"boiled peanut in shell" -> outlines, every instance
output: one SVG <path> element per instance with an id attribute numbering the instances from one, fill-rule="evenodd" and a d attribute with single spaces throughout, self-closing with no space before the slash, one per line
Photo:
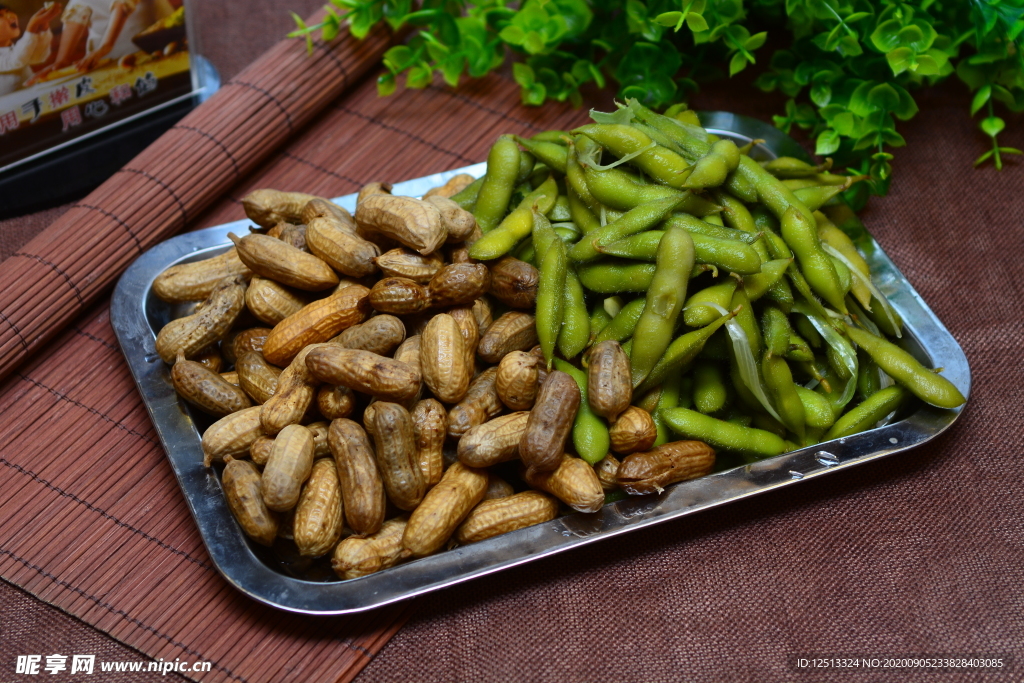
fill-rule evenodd
<path id="1" fill-rule="evenodd" d="M 175 391 L 187 401 L 195 405 L 205 413 L 219 417 L 250 407 L 252 403 L 244 391 L 228 383 L 218 374 L 211 371 L 198 362 L 186 360 L 183 353 L 179 354 L 170 374 Z"/>
<path id="2" fill-rule="evenodd" d="M 552 520 L 557 516 L 559 508 L 558 501 L 552 497 L 536 491 L 526 491 L 511 495 L 482 501 L 469 514 L 455 532 L 455 540 L 463 544 L 481 541 L 492 537 Z"/>
<path id="3" fill-rule="evenodd" d="M 447 469 L 440 482 L 427 493 L 422 502 L 413 510 L 403 535 L 402 545 L 415 557 L 423 557 L 436 551 L 443 546 L 470 512 L 482 499 L 488 487 L 488 476 L 484 470 L 468 467 L 457 461 Z"/>
<path id="4" fill-rule="evenodd" d="M 309 478 L 302 490 L 295 512 L 293 524 L 293 537 L 301 555 L 308 557 L 319 557 L 331 551 L 337 544 L 341 535 L 343 526 L 342 496 L 335 462 L 329 458 L 322 458 L 314 462 Z"/>
<path id="5" fill-rule="evenodd" d="M 622 461 L 617 473 L 618 484 L 629 494 L 640 495 L 659 493 L 669 484 L 704 476 L 713 469 L 715 461 L 715 451 L 708 444 L 698 441 L 677 441 L 664 444 L 649 451 L 631 454 Z"/>
<path id="6" fill-rule="evenodd" d="M 230 510 L 246 535 L 262 545 L 271 546 L 278 533 L 278 518 L 264 504 L 261 493 L 261 474 L 253 464 L 245 460 L 237 460 L 228 455 L 221 480 L 221 484 Z"/>
<path id="7" fill-rule="evenodd" d="M 387 400 L 400 401 L 410 399 L 418 393 L 420 385 L 420 374 L 406 363 L 358 349 L 347 349 L 331 344 L 323 344 L 310 351 L 304 360 L 313 377 L 328 384 L 346 386 L 354 390 Z"/>
<path id="8" fill-rule="evenodd" d="M 572 428 L 581 397 L 579 387 L 571 376 L 561 371 L 552 371 L 548 376 L 538 395 L 536 402 L 531 410 L 527 427 L 519 446 L 519 456 L 528 468 L 539 471 L 552 471 L 558 467 L 565 451 L 565 443 Z"/>
<path id="9" fill-rule="evenodd" d="M 331 422 L 328 434 L 328 441 L 336 463 L 346 522 L 357 535 L 366 536 L 376 533 L 381 527 L 385 513 L 385 490 L 372 447 L 365 431 L 356 423 L 347 419 L 338 419 Z"/>
<path id="10" fill-rule="evenodd" d="M 199 312 L 192 315 L 170 321 L 158 333 L 155 345 L 157 351 L 163 361 L 170 364 L 175 360 L 179 352 L 190 358 L 211 344 L 218 342 L 226 336 L 244 308 L 245 280 L 240 276 L 233 276 L 219 281 Z"/>
<path id="11" fill-rule="evenodd" d="M 264 502 L 269 510 L 284 511 L 294 508 L 299 500 L 303 484 L 310 476 L 314 458 L 314 437 L 307 428 L 297 424 L 285 426 L 275 439 L 273 448 L 262 473 L 261 490 Z"/>
<path id="12" fill-rule="evenodd" d="M 387 520 L 377 532 L 364 538 L 356 537 L 349 537 L 340 542 L 336 548 L 332 560 L 332 568 L 341 579 L 350 579 L 368 575 L 393 566 L 411 554 L 403 547 L 402 542 L 408 519 L 404 517 Z"/>

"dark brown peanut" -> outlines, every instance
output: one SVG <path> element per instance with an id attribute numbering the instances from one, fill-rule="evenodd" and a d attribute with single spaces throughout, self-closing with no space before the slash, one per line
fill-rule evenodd
<path id="1" fill-rule="evenodd" d="M 420 374 L 407 364 L 367 351 L 343 348 L 333 344 L 324 344 L 309 352 L 306 363 L 313 376 L 320 381 L 328 384 L 346 386 L 356 391 L 387 400 L 403 401 L 414 397 L 420 389 Z"/>
<path id="2" fill-rule="evenodd" d="M 260 353 L 250 352 L 239 357 L 236 363 L 241 388 L 257 403 L 263 404 L 276 392 L 280 375 L 283 370 L 267 363 Z"/>
<path id="3" fill-rule="evenodd" d="M 575 510 L 587 513 L 597 512 L 604 505 L 605 495 L 600 480 L 592 467 L 580 458 L 565 455 L 559 467 L 552 472 L 537 472 L 529 469 L 525 474 L 527 483 L 531 486 L 551 494 Z"/>
<path id="4" fill-rule="evenodd" d="M 411 250 L 403 248 L 397 248 L 386 252 L 375 258 L 376 265 L 387 277 L 401 277 L 409 279 L 421 284 L 426 284 L 444 266 L 444 262 L 439 253 L 435 253 L 424 256 Z"/>
<path id="5" fill-rule="evenodd" d="M 400 405 L 387 402 L 377 402 L 373 417 L 373 435 L 375 440 L 377 461 L 389 500 L 401 510 L 413 510 L 422 500 L 426 490 L 426 484 L 416 456 L 416 446 L 412 420 L 408 411 Z"/>
<path id="6" fill-rule="evenodd" d="M 236 361 L 247 353 L 252 352 L 263 353 L 263 348 L 272 329 L 259 327 L 246 329 L 239 332 L 234 336 L 231 346 Z"/>
<path id="7" fill-rule="evenodd" d="M 181 351 L 188 359 L 208 346 L 217 343 L 227 335 L 244 308 L 245 280 L 239 275 L 219 281 L 200 310 L 192 315 L 170 321 L 162 328 L 157 336 L 155 347 L 162 360 L 170 365 Z"/>
<path id="8" fill-rule="evenodd" d="M 183 354 L 179 354 L 170 374 L 175 391 L 187 401 L 208 414 L 220 417 L 250 407 L 252 403 L 244 391 L 228 383 L 218 374 L 208 369 L 198 362 L 186 360 Z"/>
<path id="9" fill-rule="evenodd" d="M 341 488 L 345 518 L 348 525 L 357 535 L 366 536 L 376 533 L 381 527 L 385 512 L 385 498 L 384 487 L 373 450 L 365 431 L 356 423 L 347 419 L 337 419 L 331 423 L 328 436 L 330 448 L 334 456 Z"/>
<path id="10" fill-rule="evenodd" d="M 228 455 L 221 482 L 229 508 L 241 527 L 246 536 L 265 546 L 271 546 L 278 533 L 278 520 L 276 515 L 267 509 L 261 496 L 261 474 L 250 461 L 235 459 Z"/>
<path id="11" fill-rule="evenodd" d="M 624 454 L 649 450 L 657 438 L 657 428 L 651 415 L 644 409 L 634 406 L 629 406 L 610 427 L 609 432 L 612 450 L 617 453 Z"/>
<path id="12" fill-rule="evenodd" d="M 331 458 L 322 458 L 314 462 L 309 478 L 302 490 L 295 512 L 293 524 L 293 537 L 301 555 L 307 557 L 319 557 L 333 550 L 341 537 L 343 514 L 341 490 L 335 463 Z"/>
<path id="13" fill-rule="evenodd" d="M 449 314 L 438 314 L 431 319 L 422 333 L 420 361 L 423 382 L 444 403 L 456 403 L 464 397 L 468 388 L 472 371 L 466 366 L 465 344 L 460 327 Z"/>
<path id="14" fill-rule="evenodd" d="M 525 433 L 530 413 L 523 411 L 501 416 L 471 428 L 459 440 L 457 454 L 458 460 L 471 467 L 489 467 L 495 464 L 515 459 L 518 455 L 520 442 Z"/>
<path id="15" fill-rule="evenodd" d="M 427 487 L 432 487 L 439 482 L 444 471 L 443 450 L 447 427 L 447 417 L 443 405 L 435 399 L 424 399 L 417 403 L 411 413 L 416 444 L 417 459 Z"/>
<path id="16" fill-rule="evenodd" d="M 200 364 L 207 369 L 218 374 L 224 365 L 224 359 L 221 354 L 217 344 L 212 344 L 201 350 L 190 359 Z"/>
<path id="17" fill-rule="evenodd" d="M 490 472 L 488 478 L 488 489 L 484 496 L 484 500 L 490 500 L 509 496 L 514 494 L 514 489 L 508 482 Z"/>
<path id="18" fill-rule="evenodd" d="M 512 410 L 529 410 L 533 405 L 536 399 L 539 387 L 538 382 L 538 370 L 542 362 L 533 355 L 523 351 L 513 351 L 502 358 L 497 370 L 495 383 L 498 396 L 502 402 Z"/>
<path id="19" fill-rule="evenodd" d="M 424 557 L 443 547 L 459 525 L 482 499 L 488 487 L 488 476 L 484 470 L 467 467 L 461 463 L 454 463 L 444 474 L 440 482 L 427 493 L 422 502 L 413 510 L 403 535 L 403 545 L 415 557 Z"/>
<path id="20" fill-rule="evenodd" d="M 381 355 L 389 355 L 404 341 L 406 334 L 405 326 L 400 319 L 391 315 L 384 314 L 374 316 L 365 322 L 347 329 L 329 341 L 345 348 L 366 350 Z"/>
<path id="21" fill-rule="evenodd" d="M 430 300 L 432 307 L 442 308 L 467 304 L 471 304 L 487 291 L 490 281 L 490 273 L 486 265 L 478 263 L 457 263 L 446 266 L 432 277 L 428 285 Z"/>
<path id="22" fill-rule="evenodd" d="M 244 457 L 249 451 L 251 444 L 264 433 L 260 420 L 261 406 L 254 406 L 222 417 L 207 428 L 203 435 L 201 443 L 204 454 L 204 465 L 208 467 L 215 462 L 222 462 L 227 455 L 237 458 Z"/>
<path id="23" fill-rule="evenodd" d="M 363 321 L 370 312 L 369 299 L 369 290 L 360 285 L 352 285 L 337 290 L 326 298 L 314 301 L 276 325 L 268 336 L 263 349 L 264 357 L 270 362 L 277 365 L 286 365 L 304 346 L 328 341 L 349 327 Z"/>
<path id="24" fill-rule="evenodd" d="M 512 257 L 503 257 L 491 265 L 491 282 L 489 292 L 499 300 L 512 308 L 533 309 L 536 298 L 539 280 L 539 270 L 530 264 Z"/>
<path id="25" fill-rule="evenodd" d="M 649 451 L 631 454 L 622 461 L 617 474 L 617 482 L 628 494 L 639 495 L 659 493 L 669 484 L 704 476 L 713 469 L 715 461 L 715 451 L 708 445 L 699 441 L 678 441 L 661 445 Z"/>
<path id="26" fill-rule="evenodd" d="M 364 538 L 350 537 L 340 542 L 335 550 L 332 561 L 332 567 L 339 577 L 346 580 L 368 575 L 391 567 L 409 556 L 409 552 L 402 547 L 402 540 L 407 521 L 406 517 L 387 520 L 376 534 Z"/>
<path id="27" fill-rule="evenodd" d="M 448 435 L 454 438 L 459 438 L 472 428 L 484 423 L 502 412 L 503 406 L 498 396 L 495 385 L 497 369 L 492 367 L 485 370 L 473 379 L 463 399 L 455 406 L 451 410 L 448 417 Z"/>
<path id="28" fill-rule="evenodd" d="M 565 443 L 571 430 L 580 402 L 580 389 L 571 376 L 564 372 L 552 371 L 541 387 L 535 404 L 531 410 L 527 428 L 519 447 L 519 455 L 528 468 L 538 471 L 552 471 L 558 467 L 565 451 Z"/>
<path id="29" fill-rule="evenodd" d="M 629 358 L 623 350 L 619 343 L 613 340 L 607 340 L 596 345 L 590 350 L 588 362 L 588 400 L 595 413 L 604 417 L 613 423 L 629 405 L 632 399 L 632 383 Z"/>
<path id="30" fill-rule="evenodd" d="M 492 323 L 481 336 L 477 352 L 479 357 L 488 363 L 497 364 L 506 355 L 512 351 L 529 349 L 537 343 L 537 336 L 534 316 L 517 311 L 511 311 L 506 313 Z"/>
<path id="31" fill-rule="evenodd" d="M 374 284 L 370 292 L 369 299 L 370 304 L 375 310 L 398 315 L 406 315 L 421 312 L 430 306 L 430 299 L 428 290 L 423 286 L 410 279 L 401 277 L 390 277 L 380 280 Z"/>
<path id="32" fill-rule="evenodd" d="M 291 424 L 282 429 L 275 439 L 272 451 L 263 470 L 261 489 L 264 501 L 268 509 L 276 511 L 285 511 L 295 507 L 299 500 L 303 484 L 310 476 L 314 458 L 314 439 L 312 434 L 307 428 L 297 424 Z"/>
<path id="33" fill-rule="evenodd" d="M 557 516 L 559 507 L 557 499 L 536 491 L 525 491 L 520 493 L 495 499 L 484 500 L 474 508 L 455 532 L 455 540 L 462 544 L 477 542 L 492 537 L 552 520 Z"/>
<path id="34" fill-rule="evenodd" d="M 609 454 L 594 466 L 594 468 L 605 491 L 612 491 L 618 489 L 617 474 L 620 466 L 620 462 L 613 454 Z"/>
<path id="35" fill-rule="evenodd" d="M 317 406 L 321 414 L 329 420 L 349 417 L 355 408 L 355 396 L 353 391 L 348 387 L 332 385 L 322 385 L 318 391 L 317 396 Z"/>

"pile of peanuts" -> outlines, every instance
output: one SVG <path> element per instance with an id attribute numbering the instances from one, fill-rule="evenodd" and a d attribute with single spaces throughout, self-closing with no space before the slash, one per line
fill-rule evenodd
<path id="1" fill-rule="evenodd" d="M 154 293 L 168 303 L 198 302 L 192 314 L 169 322 L 157 335 L 156 346 L 179 396 L 217 419 L 201 436 L 206 467 L 222 463 L 221 483 L 228 504 L 245 535 L 267 547 L 280 538 L 292 540 L 302 557 L 331 556 L 331 566 L 342 580 L 358 577 L 458 544 L 467 544 L 556 518 L 564 506 L 587 514 L 599 511 L 609 496 L 660 492 L 667 484 L 708 474 L 716 462 L 714 450 L 699 441 L 670 442 L 652 449 L 658 432 L 649 412 L 632 404 L 629 359 L 615 340 L 593 345 L 575 361 L 586 369 L 588 384 L 544 364 L 533 315 L 538 269 L 510 256 L 486 265 L 470 259 L 467 249 L 481 234 L 474 216 L 449 198 L 474 180 L 461 174 L 419 199 L 392 195 L 388 184 L 372 183 L 361 190 L 355 215 L 325 199 L 301 193 L 257 190 L 242 200 L 248 217 L 258 226 L 218 257 L 171 267 L 154 281 Z M 579 410 L 586 408 L 607 420 L 612 452 L 594 465 L 568 452 L 567 440 Z M 493 466 L 519 459 L 518 476 L 497 477 Z"/>

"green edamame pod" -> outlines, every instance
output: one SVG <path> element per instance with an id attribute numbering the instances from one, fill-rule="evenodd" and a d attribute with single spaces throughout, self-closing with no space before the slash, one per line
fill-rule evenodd
<path id="1" fill-rule="evenodd" d="M 564 315 L 567 260 L 564 242 L 556 237 L 550 244 L 541 261 L 536 302 L 536 320 L 537 336 L 549 369 L 551 365 L 557 340 L 560 333 Z"/>
<path id="2" fill-rule="evenodd" d="M 484 178 L 482 177 L 475 180 L 458 193 L 450 198 L 457 203 L 462 209 L 473 212 L 477 201 L 480 190 L 483 184 Z"/>
<path id="3" fill-rule="evenodd" d="M 770 352 L 766 352 L 761 365 L 765 388 L 774 405 L 776 411 L 787 429 L 803 439 L 805 433 L 806 419 L 803 404 L 797 392 L 788 363 L 780 356 L 773 356 Z"/>
<path id="4" fill-rule="evenodd" d="M 728 393 L 723 372 L 717 364 L 702 364 L 693 369 L 693 406 L 700 412 L 704 414 L 711 414 L 719 412 L 726 407 L 728 399 Z"/>
<path id="5" fill-rule="evenodd" d="M 570 375 L 576 382 L 580 390 L 582 399 L 575 417 L 572 433 L 573 444 L 579 456 L 591 465 L 601 461 L 610 451 L 610 438 L 607 425 L 590 407 L 588 398 L 587 379 L 587 374 L 569 363 L 560 359 L 554 359 L 555 368 Z"/>
<path id="6" fill-rule="evenodd" d="M 844 294 L 844 300 L 845 298 L 845 294 L 851 292 L 852 281 L 852 277 L 849 269 L 844 263 L 830 254 L 829 258 L 835 270 L 839 280 L 840 287 Z"/>
<path id="7" fill-rule="evenodd" d="M 880 370 L 871 358 L 861 348 L 858 352 L 858 380 L 857 391 L 859 396 L 863 399 L 867 399 L 882 388 Z"/>
<path id="8" fill-rule="evenodd" d="M 717 308 L 705 304 L 714 304 L 719 307 L 727 309 L 732 301 L 732 297 L 738 284 L 734 278 L 726 278 L 724 282 L 710 286 L 695 292 L 689 297 L 684 306 L 683 315 L 684 323 L 691 328 L 703 327 L 710 324 L 719 318 L 721 314 Z"/>
<path id="9" fill-rule="evenodd" d="M 825 205 L 834 199 L 846 189 L 844 186 L 834 186 L 827 185 L 823 186 L 815 186 L 794 190 L 793 194 L 813 212 Z"/>
<path id="10" fill-rule="evenodd" d="M 747 204 L 753 204 L 758 201 L 758 197 L 756 188 L 748 176 L 734 171 L 727 178 L 724 186 L 731 194 Z"/>
<path id="11" fill-rule="evenodd" d="M 571 219 L 580 229 L 583 234 L 587 234 L 601 227 L 599 219 L 595 216 L 577 194 L 574 188 L 570 185 L 567 190 L 568 205 Z"/>
<path id="12" fill-rule="evenodd" d="M 533 154 L 527 151 L 520 151 L 520 165 L 517 177 L 517 184 L 527 183 L 532 173 L 537 161 Z"/>
<path id="13" fill-rule="evenodd" d="M 927 369 L 908 352 L 888 341 L 863 330 L 847 325 L 846 330 L 850 339 L 867 353 L 875 363 L 898 383 L 902 385 L 921 400 L 939 408 L 956 408 L 967 400 L 952 382 L 938 374 Z"/>
<path id="14" fill-rule="evenodd" d="M 660 115 L 647 108 L 634 98 L 628 98 L 628 106 L 638 120 L 658 130 L 672 140 L 683 151 L 682 155 L 689 160 L 695 160 L 707 154 L 710 149 L 711 144 L 708 140 L 707 130 L 701 127 L 695 117 L 690 117 L 690 112 L 682 112 L 685 120 L 674 118 L 674 114 Z"/>
<path id="15" fill-rule="evenodd" d="M 762 264 L 760 272 L 742 276 L 743 287 L 749 299 L 753 302 L 771 292 L 773 287 L 780 282 L 785 282 L 784 277 L 787 269 L 792 262 L 792 259 L 775 259 Z M 787 285 L 781 292 L 789 290 Z M 790 290 L 790 300 L 792 295 Z"/>
<path id="16" fill-rule="evenodd" d="M 570 247 L 575 244 L 580 235 L 577 231 L 569 227 L 566 227 L 567 224 L 561 224 L 552 227 L 556 234 Z"/>
<path id="17" fill-rule="evenodd" d="M 554 223 L 572 222 L 572 214 L 569 205 L 567 195 L 558 195 L 552 210 L 547 214 L 549 219 Z"/>
<path id="18" fill-rule="evenodd" d="M 587 188 L 597 202 L 613 209 L 626 211 L 656 201 L 681 194 L 680 190 L 664 185 L 643 184 L 637 177 L 617 168 L 601 170 L 586 166 L 583 170 Z"/>
<path id="19" fill-rule="evenodd" d="M 807 428 L 816 429 L 829 429 L 836 419 L 830 403 L 822 395 L 796 384 L 796 391 L 803 405 Z"/>
<path id="20" fill-rule="evenodd" d="M 597 337 L 611 322 L 613 318 L 605 308 L 602 301 L 598 301 L 593 307 L 590 314 L 590 343 L 597 343 Z"/>
<path id="21" fill-rule="evenodd" d="M 565 146 L 567 144 L 566 140 L 569 136 L 568 132 L 560 130 L 549 130 L 540 132 L 530 137 L 530 140 L 542 142 L 549 142 Z"/>
<path id="22" fill-rule="evenodd" d="M 680 228 L 670 228 L 665 232 L 658 249 L 655 273 L 646 297 L 647 302 L 634 333 L 635 344 L 630 358 L 633 386 L 638 386 L 650 372 L 662 356 L 672 340 L 672 335 L 685 300 L 690 274 L 694 264 L 694 246 L 690 233 Z"/>
<path id="23" fill-rule="evenodd" d="M 697 161 L 683 186 L 692 189 L 700 189 L 720 186 L 725 182 L 728 174 L 736 169 L 741 156 L 737 147 L 731 139 L 722 139 L 713 143 L 708 154 Z"/>
<path id="24" fill-rule="evenodd" d="M 696 262 L 712 265 L 722 269 L 744 275 L 758 273 L 761 269 L 761 261 L 755 250 L 750 245 L 731 239 L 720 239 L 690 232 L 694 246 Z M 597 247 L 602 254 L 638 260 L 653 261 L 656 255 L 657 247 L 665 231 L 649 230 Z M 673 222 L 669 227 L 678 227 Z"/>
<path id="25" fill-rule="evenodd" d="M 595 344 L 604 341 L 613 340 L 621 343 L 632 336 L 646 303 L 646 299 L 641 297 L 633 300 L 623 306 L 610 322 L 595 338 Z"/>
<path id="26" fill-rule="evenodd" d="M 631 156 L 629 163 L 642 170 L 651 177 L 671 187 L 682 187 L 687 178 L 689 165 L 683 157 L 671 150 L 657 145 L 642 131 L 632 126 L 619 124 L 589 124 L 572 131 L 587 136 L 618 157 Z"/>
<path id="27" fill-rule="evenodd" d="M 724 329 L 722 332 L 714 334 L 706 341 L 703 348 L 698 355 L 702 360 L 706 360 L 720 362 L 729 361 L 731 357 L 731 342 Z"/>
<path id="28" fill-rule="evenodd" d="M 681 156 L 685 159 L 687 156 L 686 151 L 680 145 L 657 129 L 652 126 L 636 120 L 632 120 L 629 125 L 641 131 L 660 146 L 670 150 Z"/>
<path id="29" fill-rule="evenodd" d="M 667 426 L 660 416 L 660 411 L 678 407 L 681 393 L 682 378 L 679 374 L 673 373 L 663 381 L 655 409 L 651 414 L 657 430 L 657 436 L 652 448 L 668 442 L 671 437 Z M 689 377 L 686 382 L 689 383 Z"/>
<path id="30" fill-rule="evenodd" d="M 782 217 L 782 236 L 795 254 L 801 270 L 811 288 L 835 309 L 841 313 L 846 314 L 845 293 L 842 289 L 838 276 L 831 260 L 822 248 L 813 217 L 806 219 L 801 212 L 794 207 L 790 207 Z"/>
<path id="31" fill-rule="evenodd" d="M 861 275 L 870 280 L 870 268 L 857 249 L 850 237 L 836 226 L 822 212 L 814 212 L 819 237 L 823 243 L 840 253 Z M 870 306 L 872 295 L 870 289 L 858 278 L 854 278 L 850 291 L 858 302 L 863 306 Z"/>
<path id="32" fill-rule="evenodd" d="M 587 184 L 584 170 L 579 161 L 580 147 L 594 145 L 593 141 L 585 137 L 578 137 L 579 145 L 574 141 L 570 142 L 568 149 L 566 176 L 567 189 L 571 189 L 589 210 L 596 214 L 599 210 L 600 204 L 591 193 Z"/>
<path id="33" fill-rule="evenodd" d="M 618 259 L 608 259 L 600 261 L 584 264 L 579 267 L 577 272 L 584 287 L 590 291 L 602 294 L 616 294 L 626 292 L 645 292 L 649 287 L 654 275 L 655 265 L 651 263 L 640 263 Z"/>
<path id="34" fill-rule="evenodd" d="M 795 298 L 788 282 L 785 278 L 781 278 L 769 287 L 767 294 L 768 298 L 772 301 L 788 314 L 792 309 L 795 303 Z M 785 271 L 787 274 L 793 266 L 792 259 L 784 259 L 790 262 Z M 752 301 L 756 299 L 751 298 Z"/>
<path id="35" fill-rule="evenodd" d="M 725 225 L 720 213 L 718 214 L 711 215 L 704 218 L 705 222 L 716 226 L 723 227 Z"/>
<path id="36" fill-rule="evenodd" d="M 684 372 L 687 367 L 694 361 L 704 348 L 706 344 L 723 325 L 735 316 L 736 312 L 732 311 L 705 327 L 684 334 L 672 341 L 661 358 L 647 376 L 643 383 L 634 389 L 634 394 L 642 394 L 656 386 L 672 373 Z"/>
<path id="37" fill-rule="evenodd" d="M 832 428 L 824 435 L 823 439 L 828 440 L 845 437 L 874 428 L 877 423 L 891 413 L 899 408 L 907 396 L 907 390 L 897 384 L 881 390 L 877 392 L 844 415 L 838 418 Z"/>
<path id="38" fill-rule="evenodd" d="M 712 194 L 716 202 L 723 207 L 722 218 L 727 226 L 749 233 L 757 233 L 758 229 L 751 213 L 744 203 L 725 190 L 719 189 Z"/>
<path id="39" fill-rule="evenodd" d="M 514 136 L 515 141 L 540 162 L 552 169 L 562 174 L 566 174 L 569 150 L 566 145 L 554 142 Z"/>
<path id="40" fill-rule="evenodd" d="M 788 349 L 785 354 L 785 359 L 800 362 L 805 362 L 812 361 L 814 357 L 811 349 L 807 342 L 794 332 L 791 332 Z"/>
<path id="41" fill-rule="evenodd" d="M 687 213 L 674 213 L 664 220 L 662 227 L 666 229 L 672 226 L 682 227 L 693 235 L 698 234 L 719 239 L 736 240 L 749 244 L 757 242 L 759 238 L 756 233 L 749 233 L 731 228 L 727 228 L 709 222 L 710 216 L 703 220 Z"/>
<path id="42" fill-rule="evenodd" d="M 583 262 L 596 259 L 601 256 L 600 247 L 612 242 L 646 230 L 659 223 L 685 199 L 685 194 L 678 194 L 630 210 L 614 221 L 587 234 L 586 238 L 577 243 L 569 252 L 569 258 L 576 262 Z"/>
<path id="43" fill-rule="evenodd" d="M 760 162 L 761 167 L 779 179 L 798 178 L 804 178 L 832 168 L 831 160 L 819 165 L 813 165 L 793 157 L 787 156 L 782 156 L 772 160 Z"/>
<path id="44" fill-rule="evenodd" d="M 582 286 L 574 269 L 570 267 L 566 270 L 565 285 L 565 300 L 562 326 L 557 339 L 558 348 L 564 358 L 571 359 L 578 355 L 586 346 L 590 338 L 590 317 L 587 310 Z"/>
<path id="45" fill-rule="evenodd" d="M 736 321 L 745 333 L 754 359 L 760 358 L 763 347 L 763 340 L 757 320 L 750 302 L 742 288 L 736 288 L 730 306 L 730 310 L 737 310 Z"/>
<path id="46" fill-rule="evenodd" d="M 470 257 L 479 260 L 493 260 L 506 254 L 514 248 L 517 243 L 531 234 L 534 226 L 534 209 L 541 214 L 546 214 L 554 207 L 558 194 L 557 183 L 552 175 L 540 187 L 526 195 L 518 207 L 506 216 L 499 225 L 472 244 L 469 250 Z"/>
<path id="47" fill-rule="evenodd" d="M 886 312 L 886 305 L 881 302 L 876 298 L 872 298 L 871 308 L 865 311 L 869 319 L 874 322 L 881 332 L 890 337 L 902 337 L 902 320 L 897 311 L 890 306 L 888 308 L 889 315 Z"/>
<path id="48" fill-rule="evenodd" d="M 757 458 L 773 457 L 786 452 L 787 448 L 782 438 L 767 431 L 743 426 L 701 414 L 681 407 L 662 411 L 662 416 L 668 426 L 683 437 L 704 441 L 713 447 L 748 454 Z"/>
<path id="49" fill-rule="evenodd" d="M 498 225 L 508 208 L 512 194 L 516 187 L 520 170 L 521 154 L 518 146 L 511 137 L 501 136 L 492 147 L 488 155 L 486 174 L 482 183 L 474 209 L 474 214 L 481 231 L 486 233 Z"/>
<path id="50" fill-rule="evenodd" d="M 766 171 L 755 161 L 749 157 L 741 156 L 736 173 L 746 178 L 757 190 L 758 199 L 781 221 L 789 207 L 793 207 L 809 221 L 813 222 L 812 212 L 787 188 L 776 178 Z"/>
<path id="51" fill-rule="evenodd" d="M 775 356 L 783 356 L 788 352 L 792 333 L 792 329 L 787 316 L 779 309 L 773 306 L 766 306 L 763 311 L 761 323 L 766 349 L 769 354 Z"/>
<path id="52" fill-rule="evenodd" d="M 819 349 L 823 345 L 823 339 L 817 330 L 805 316 L 797 316 L 794 323 L 796 331 L 809 343 L 812 348 Z"/>

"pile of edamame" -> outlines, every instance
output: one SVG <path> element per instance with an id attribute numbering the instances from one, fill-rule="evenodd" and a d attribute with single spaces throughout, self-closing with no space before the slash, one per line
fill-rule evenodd
<path id="1" fill-rule="evenodd" d="M 900 409 L 911 396 L 939 408 L 956 408 L 966 400 L 954 385 L 891 341 L 902 336 L 902 321 L 871 280 L 869 267 L 849 236 L 820 211 L 838 203 L 837 195 L 858 178 L 829 173 L 829 164 L 815 166 L 787 157 L 759 163 L 749 156 L 750 149 L 708 133 L 689 109 L 658 114 L 631 99 L 614 113 L 591 112 L 594 122 L 569 132 L 551 131 L 529 137 L 501 136 L 489 152 L 486 175 L 453 198 L 475 214 L 483 236 L 470 246 L 470 256 L 483 262 L 510 254 L 539 268 L 536 320 L 538 337 L 547 362 L 572 373 L 585 389 L 586 348 L 608 339 L 620 342 L 630 357 L 635 403 L 651 412 L 659 429 L 658 445 L 679 437 L 699 440 L 750 461 L 870 429 Z M 607 454 L 607 425 L 582 402 L 573 438 L 580 455 L 593 464 Z"/>

